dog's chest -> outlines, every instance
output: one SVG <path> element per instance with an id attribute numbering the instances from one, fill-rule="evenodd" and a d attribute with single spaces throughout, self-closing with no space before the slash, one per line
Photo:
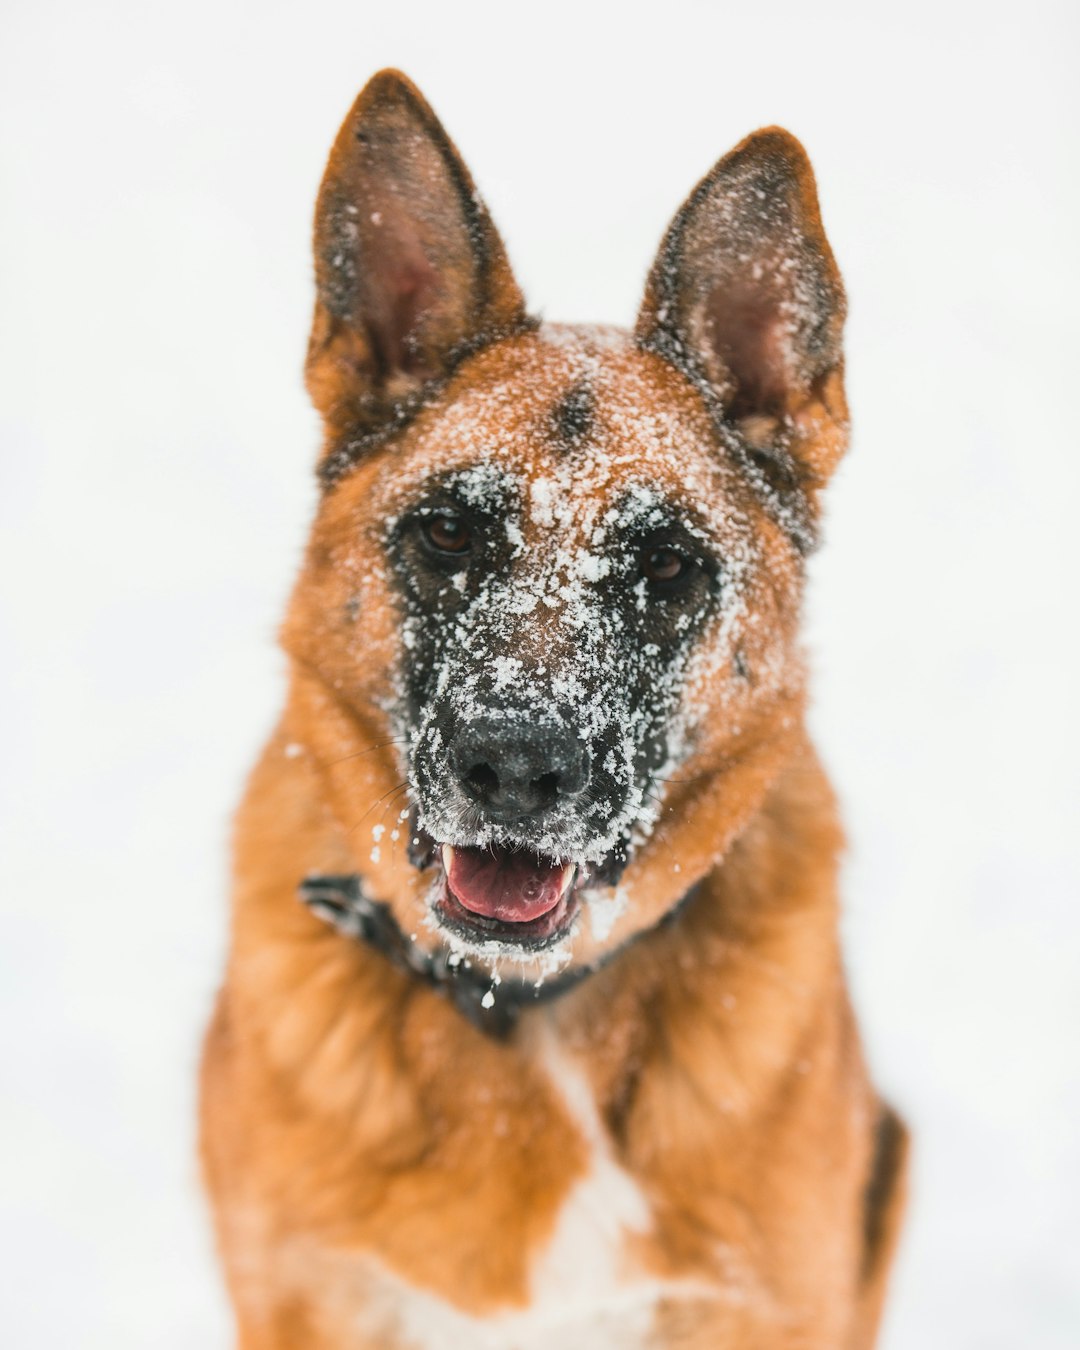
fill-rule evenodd
<path id="1" fill-rule="evenodd" d="M 363 1305 L 355 1323 L 362 1343 L 425 1350 L 552 1350 L 631 1350 L 648 1345 L 659 1302 L 701 1292 L 651 1275 L 633 1258 L 634 1239 L 648 1234 L 653 1226 L 650 1208 L 642 1189 L 613 1159 L 588 1081 L 575 1064 L 554 1050 L 544 1049 L 542 1058 L 548 1075 L 589 1148 L 589 1167 L 566 1194 L 549 1240 L 532 1256 L 529 1307 L 477 1317 L 371 1264 L 364 1273 Z"/>

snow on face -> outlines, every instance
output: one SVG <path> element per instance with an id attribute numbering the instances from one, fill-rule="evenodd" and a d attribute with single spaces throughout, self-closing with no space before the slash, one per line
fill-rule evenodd
<path id="1" fill-rule="evenodd" d="M 608 331 L 548 330 L 532 343 L 531 363 L 463 391 L 425 424 L 393 484 L 388 547 L 404 609 L 404 649 L 394 709 L 421 826 L 436 841 L 464 846 L 513 845 L 596 869 L 617 860 L 649 834 L 673 771 L 692 749 L 703 712 L 724 702 L 747 612 L 746 589 L 760 561 L 751 517 L 736 507 L 731 474 L 703 423 L 664 403 L 636 363 L 645 360 L 626 338 Z M 574 736 L 584 753 L 589 779 L 583 792 L 557 800 L 545 813 L 508 824 L 491 819 L 458 775 L 460 739 L 479 723 L 505 728 L 506 737 Z"/>

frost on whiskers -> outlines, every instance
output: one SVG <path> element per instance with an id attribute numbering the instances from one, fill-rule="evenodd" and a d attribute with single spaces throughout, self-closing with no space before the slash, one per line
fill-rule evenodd
<path id="1" fill-rule="evenodd" d="M 429 652 L 432 666 L 424 697 L 411 702 L 400 688 L 395 711 L 420 825 L 434 840 L 459 846 L 515 845 L 586 868 L 647 840 L 662 807 L 667 781 L 689 752 L 701 713 L 725 701 L 715 679 L 730 668 L 746 615 L 745 589 L 757 562 L 753 530 L 724 487 L 733 472 L 711 444 L 635 379 L 628 338 L 612 330 L 544 330 L 545 378 L 534 387 L 520 377 L 467 391 L 440 413 L 429 441 L 397 482 L 392 515 L 409 512 L 430 482 L 498 524 L 504 564 L 484 571 L 471 562 L 446 579 L 441 594 L 456 602 L 442 615 L 407 603 L 403 635 L 408 663 Z M 579 799 L 560 803 L 526 836 L 486 820 L 450 771 L 449 731 L 482 720 L 533 727 L 570 726 L 592 756 L 592 781 Z M 718 564 L 706 590 L 669 612 L 662 640 L 656 636 L 655 599 L 638 571 L 641 539 L 662 534 L 672 520 L 672 483 L 678 483 L 679 526 Z M 526 431 L 540 424 L 551 402 L 553 359 L 560 388 L 588 388 L 595 408 L 586 443 L 540 456 L 527 443 Z M 614 920 L 599 909 L 593 917 L 598 932 Z"/>

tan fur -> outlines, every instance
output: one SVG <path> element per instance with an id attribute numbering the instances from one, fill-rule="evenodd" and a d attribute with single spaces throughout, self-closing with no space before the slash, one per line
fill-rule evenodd
<path id="1" fill-rule="evenodd" d="M 655 352 L 601 335 L 566 339 L 530 330 L 500 244 L 494 244 L 493 279 L 478 310 L 472 281 L 442 289 L 454 333 L 490 338 L 440 372 L 438 334 L 415 368 L 378 383 L 370 333 L 318 303 L 308 380 L 327 421 L 327 453 L 378 423 L 385 401 L 436 376 L 442 381 L 403 430 L 373 446 L 324 497 L 282 635 L 292 669 L 286 711 L 252 777 L 236 823 L 233 931 L 226 977 L 206 1043 L 202 1085 L 202 1153 L 243 1350 L 419 1346 L 397 1301 L 413 1290 L 466 1318 L 491 1319 L 529 1307 L 536 1271 L 574 1191 L 594 1168 L 596 1149 L 549 1069 L 553 1052 L 585 1080 L 599 1120 L 604 1156 L 643 1196 L 649 1220 L 624 1236 L 617 1262 L 628 1278 L 660 1286 L 644 1344 L 688 1350 L 867 1350 L 872 1345 L 903 1199 L 903 1132 L 870 1087 L 846 991 L 837 936 L 836 861 L 841 839 L 833 798 L 802 727 L 804 692 L 796 640 L 801 571 L 781 528 L 711 452 L 710 422 L 694 387 Z M 401 768 L 383 701 L 400 649 L 400 612 L 381 562 L 381 525 L 418 475 L 463 459 L 448 429 L 463 408 L 499 442 L 524 480 L 547 472 L 554 456 L 543 421 L 585 351 L 610 403 L 597 402 L 634 463 L 634 421 L 622 406 L 661 409 L 702 449 L 669 483 L 674 493 L 695 473 L 751 520 L 766 564 L 753 584 L 748 666 L 779 643 L 792 657 L 772 686 L 722 708 L 667 791 L 662 818 L 624 877 L 631 903 L 608 937 L 578 936 L 576 962 L 621 949 L 606 966 L 555 1003 L 527 1013 L 508 1042 L 486 1038 L 440 996 L 324 925 L 296 902 L 297 883 L 309 872 L 360 872 L 409 933 L 426 943 L 426 883 L 397 844 L 372 859 L 371 824 L 398 819 Z M 843 448 L 845 408 L 839 370 L 801 393 L 786 422 L 814 494 Z M 360 98 L 356 115 L 396 117 L 403 99 L 430 113 L 401 76 L 380 76 Z M 348 120 L 332 157 L 328 181 L 350 176 Z M 437 267 L 454 278 L 470 265 L 452 240 Z M 609 482 L 583 481 L 581 491 L 614 495 L 626 470 L 616 464 Z M 675 923 L 656 925 L 696 880 L 703 884 Z M 747 435 L 768 442 L 771 427 L 758 420 Z M 504 388 L 528 388 L 528 399 L 499 399 Z"/>

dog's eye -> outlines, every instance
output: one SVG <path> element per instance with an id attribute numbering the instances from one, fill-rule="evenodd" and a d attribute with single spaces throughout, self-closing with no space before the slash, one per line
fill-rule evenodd
<path id="1" fill-rule="evenodd" d="M 464 521 L 457 517 L 449 514 L 435 514 L 424 521 L 421 528 L 427 542 L 438 553 L 453 555 L 463 554 L 469 550 L 472 540 L 471 531 Z"/>
<path id="2" fill-rule="evenodd" d="M 667 585 L 678 581 L 685 577 L 692 567 L 691 560 L 675 549 L 665 546 L 658 546 L 645 549 L 641 556 L 641 572 L 647 581 L 662 585 Z"/>

